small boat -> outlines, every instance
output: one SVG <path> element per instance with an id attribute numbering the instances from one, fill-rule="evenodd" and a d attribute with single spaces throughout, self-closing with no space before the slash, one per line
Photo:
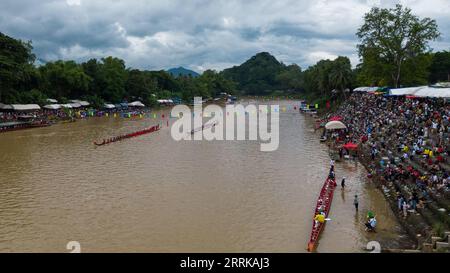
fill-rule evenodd
<path id="1" fill-rule="evenodd" d="M 333 197 L 334 191 L 336 187 L 336 183 L 335 179 L 327 178 L 322 188 L 315 208 L 314 217 L 321 211 L 325 213 L 325 218 L 327 218 L 330 210 Z M 319 237 L 324 228 L 326 221 L 322 223 L 318 222 L 317 225 L 314 219 L 310 239 L 307 249 L 310 253 L 314 250 L 318 243 Z"/>

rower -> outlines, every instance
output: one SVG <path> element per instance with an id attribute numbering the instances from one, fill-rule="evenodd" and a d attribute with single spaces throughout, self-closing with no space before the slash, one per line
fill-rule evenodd
<path id="1" fill-rule="evenodd" d="M 318 213 L 315 217 L 314 219 L 315 221 L 315 225 L 316 227 L 320 224 L 318 223 L 323 224 L 325 221 L 325 216 L 323 212 L 322 213 Z"/>
<path id="2" fill-rule="evenodd" d="M 335 176 L 334 172 L 335 171 L 331 170 L 330 171 L 328 178 L 334 180 Z"/>

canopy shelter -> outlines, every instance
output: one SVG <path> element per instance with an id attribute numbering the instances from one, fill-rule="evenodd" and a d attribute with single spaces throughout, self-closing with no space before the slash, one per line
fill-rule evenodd
<path id="1" fill-rule="evenodd" d="M 350 142 L 348 144 L 347 142 L 344 146 L 343 144 L 343 148 L 347 149 L 348 150 L 357 150 L 358 148 L 358 144 L 357 144 Z"/>
<path id="2" fill-rule="evenodd" d="M 156 101 L 159 103 L 162 104 L 172 104 L 174 103 L 172 99 L 160 99 Z"/>
<path id="3" fill-rule="evenodd" d="M 436 87 L 424 86 L 421 86 L 417 87 L 401 88 L 395 89 L 391 89 L 390 91 L 390 95 L 393 96 L 407 96 L 410 98 L 419 98 L 423 97 L 438 98 L 450 98 L 450 88 Z"/>
<path id="4" fill-rule="evenodd" d="M 325 126 L 325 128 L 328 130 L 341 129 L 345 129 L 347 128 L 345 124 L 344 124 L 340 121 L 332 121 L 328 122 Z"/>
<path id="5" fill-rule="evenodd" d="M 47 102 L 52 104 L 56 104 L 59 102 L 55 99 L 52 99 L 50 98 L 46 100 Z"/>
<path id="6" fill-rule="evenodd" d="M 145 107 L 145 106 L 142 102 L 138 101 L 136 101 L 129 103 L 128 106 L 133 107 Z"/>
<path id="7" fill-rule="evenodd" d="M 104 108 L 107 109 L 113 109 L 117 107 L 113 104 L 104 104 Z"/>
<path id="8" fill-rule="evenodd" d="M 379 90 L 379 87 L 359 87 L 357 88 L 356 88 L 352 91 L 355 92 L 375 92 Z"/>
<path id="9" fill-rule="evenodd" d="M 13 109 L 12 105 L 11 105 L 0 103 L 0 110 L 4 110 L 9 111 L 13 110 Z"/>
<path id="10" fill-rule="evenodd" d="M 61 105 L 59 104 L 51 104 L 43 106 L 43 108 L 50 110 L 56 110 L 61 109 Z"/>
<path id="11" fill-rule="evenodd" d="M 342 117 L 340 116 L 334 116 L 330 118 L 329 121 L 341 121 L 342 119 Z"/>
<path id="12" fill-rule="evenodd" d="M 420 88 L 424 88 L 422 87 L 408 87 L 410 88 L 405 88 L 391 89 L 389 93 L 392 96 L 413 96 Z"/>
<path id="13" fill-rule="evenodd" d="M 86 101 L 78 100 L 72 100 L 69 102 L 73 103 L 77 103 L 81 105 L 81 107 L 86 107 L 90 105 L 90 103 Z"/>
<path id="14" fill-rule="evenodd" d="M 450 98 L 450 88 L 443 88 L 425 87 L 427 88 L 423 88 L 417 91 L 414 95 L 418 97 L 426 97 L 445 98 Z"/>
<path id="15" fill-rule="evenodd" d="M 21 112 L 28 111 L 33 111 L 40 110 L 41 108 L 39 105 L 35 104 L 12 104 L 12 110 Z"/>
<path id="16" fill-rule="evenodd" d="M 69 105 L 73 108 L 79 108 L 83 107 L 80 103 L 76 102 L 77 103 L 70 103 Z"/>
<path id="17" fill-rule="evenodd" d="M 71 104 L 62 104 L 60 105 L 63 109 L 64 108 L 72 109 L 73 108 Z"/>

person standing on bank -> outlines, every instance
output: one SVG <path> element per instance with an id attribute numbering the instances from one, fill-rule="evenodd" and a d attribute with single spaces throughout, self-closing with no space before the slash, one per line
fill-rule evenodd
<path id="1" fill-rule="evenodd" d="M 354 202 L 353 203 L 355 207 L 356 211 L 358 211 L 359 203 L 358 199 L 358 195 L 355 195 Z"/>
<path id="2" fill-rule="evenodd" d="M 343 190 L 345 187 L 345 181 L 346 177 L 343 177 L 341 182 L 341 186 Z"/>

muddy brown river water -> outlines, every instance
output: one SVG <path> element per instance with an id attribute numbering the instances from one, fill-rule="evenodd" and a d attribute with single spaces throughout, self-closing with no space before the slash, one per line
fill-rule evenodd
<path id="1" fill-rule="evenodd" d="M 158 123 L 151 117 L 128 119 L 108 117 L 96 118 L 42 128 L 0 134 L 0 252 L 68 252 L 65 245 L 70 241 L 79 241 L 83 252 L 305 252 L 311 229 L 314 205 L 329 168 L 329 158 L 326 146 L 319 143 L 318 134 L 313 131 L 314 120 L 295 111 L 280 113 L 280 146 L 275 152 L 261 152 L 258 141 L 173 141 L 165 122 L 162 131 L 96 148 L 92 142 L 106 137 L 134 131 Z M 317 252 L 362 252 L 369 241 L 377 240 L 389 242 L 404 236 L 392 212 L 385 203 L 382 194 L 371 184 L 362 165 L 351 161 L 335 164 L 338 181 L 345 175 L 348 187 L 343 191 L 337 187 L 327 225 L 321 237 Z M 378 234 L 369 234 L 364 231 L 363 220 L 368 209 L 375 211 L 378 217 Z M 356 213 L 353 206 L 354 193 L 360 195 L 360 212 Z M 292 101 L 280 101 L 280 105 L 294 105 Z"/>

